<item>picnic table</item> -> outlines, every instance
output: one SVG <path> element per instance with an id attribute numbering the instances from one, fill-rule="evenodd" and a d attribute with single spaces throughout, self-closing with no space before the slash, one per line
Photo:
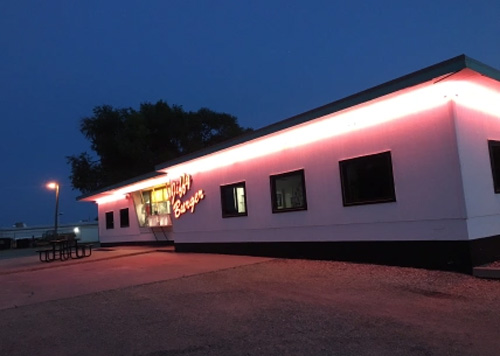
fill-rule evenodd
<path id="1" fill-rule="evenodd" d="M 40 262 L 52 262 L 57 260 L 64 261 L 70 259 L 78 259 L 91 256 L 92 250 L 92 244 L 78 244 L 79 239 L 75 238 L 57 238 L 49 241 L 50 248 L 41 249 L 36 251 L 39 255 Z"/>

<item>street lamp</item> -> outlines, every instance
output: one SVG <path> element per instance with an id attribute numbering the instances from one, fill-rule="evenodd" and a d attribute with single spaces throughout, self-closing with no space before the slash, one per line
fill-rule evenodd
<path id="1" fill-rule="evenodd" d="M 50 182 L 45 186 L 49 189 L 57 191 L 56 192 L 56 199 L 55 212 L 54 231 L 54 238 L 57 238 L 58 222 L 58 215 L 59 195 L 59 184 L 56 182 Z"/>

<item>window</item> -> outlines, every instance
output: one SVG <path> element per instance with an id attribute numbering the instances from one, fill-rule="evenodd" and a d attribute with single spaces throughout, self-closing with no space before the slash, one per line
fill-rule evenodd
<path id="1" fill-rule="evenodd" d="M 307 210 L 305 183 L 304 170 L 300 170 L 278 175 L 274 175 L 270 177 L 272 204 L 272 209 L 273 213 L 292 211 L 303 210 Z"/>
<path id="2" fill-rule="evenodd" d="M 106 229 L 113 229 L 114 227 L 114 215 L 112 211 L 111 212 L 107 212 L 105 213 L 106 223 Z"/>
<path id="3" fill-rule="evenodd" d="M 490 158 L 492 172 L 493 178 L 494 189 L 495 193 L 500 193 L 500 141 L 488 141 Z"/>
<path id="4" fill-rule="evenodd" d="M 171 223 L 169 216 L 171 209 L 168 192 L 165 184 L 154 188 L 142 191 L 138 191 L 131 193 L 139 226 L 143 227 L 148 226 L 169 226 Z"/>
<path id="5" fill-rule="evenodd" d="M 339 161 L 343 202 L 344 206 L 378 203 L 391 202 L 396 201 L 393 176 L 391 155 L 390 151 L 381 153 L 342 161 Z"/>
<path id="6" fill-rule="evenodd" d="M 120 210 L 120 227 L 123 228 L 129 227 L 129 209 L 127 208 Z"/>
<path id="7" fill-rule="evenodd" d="M 241 182 L 239 183 L 222 186 L 220 187 L 221 195 L 222 217 L 228 217 L 245 216 L 247 215 L 246 196 L 245 182 Z"/>

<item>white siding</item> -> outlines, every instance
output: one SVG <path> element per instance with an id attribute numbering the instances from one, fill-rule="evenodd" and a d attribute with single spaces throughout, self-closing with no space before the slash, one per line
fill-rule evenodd
<path id="1" fill-rule="evenodd" d="M 139 226 L 132 199 L 128 198 L 110 202 L 99 204 L 98 213 L 100 223 L 99 224 L 100 243 L 118 243 L 155 241 L 155 237 L 149 229 L 141 229 Z M 120 225 L 120 210 L 125 208 L 129 208 L 129 227 L 121 228 Z M 106 218 L 105 213 L 112 211 L 114 214 L 114 229 L 106 229 Z"/>
<path id="2" fill-rule="evenodd" d="M 461 172 L 463 179 L 467 216 L 467 222 L 469 238 L 474 239 L 492 236 L 500 234 L 500 194 L 495 194 L 487 140 L 495 140 L 500 141 L 500 108 L 496 116 L 461 106 L 457 104 L 455 110 L 457 121 L 457 134 L 459 145 Z"/>
<path id="3" fill-rule="evenodd" d="M 338 241 L 383 240 L 467 240 L 466 218 L 454 126 L 449 103 L 432 110 L 415 114 L 373 127 L 349 133 L 302 147 L 292 148 L 261 158 L 194 175 L 192 190 L 204 189 L 206 197 L 197 207 L 194 214 L 187 214 L 174 221 L 174 238 L 176 242 L 237 242 L 260 241 Z M 344 207 L 342 201 L 338 162 L 343 159 L 381 152 L 391 150 L 397 202 L 389 203 Z M 303 168 L 305 172 L 308 210 L 302 211 L 272 214 L 269 175 Z M 248 212 L 247 217 L 222 218 L 221 213 L 219 185 L 246 181 Z"/>

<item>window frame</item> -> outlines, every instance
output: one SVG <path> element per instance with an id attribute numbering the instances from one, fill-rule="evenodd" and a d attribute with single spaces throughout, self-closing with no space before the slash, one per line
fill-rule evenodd
<path id="1" fill-rule="evenodd" d="M 373 204 L 396 202 L 396 193 L 391 150 L 377 153 L 365 155 L 346 159 L 339 161 L 339 171 L 341 183 L 342 201 L 344 207 Z M 366 161 L 375 157 L 383 157 L 385 165 L 384 172 L 388 176 L 384 178 L 389 178 L 390 190 L 389 195 L 383 197 L 379 197 L 371 199 L 360 199 L 356 200 L 349 196 L 353 194 L 349 192 L 348 171 L 349 167 L 347 166 L 352 162 L 365 160 Z"/>
<path id="2" fill-rule="evenodd" d="M 222 217 L 223 218 L 239 217 L 248 216 L 247 195 L 247 193 L 245 181 L 240 181 L 242 182 L 238 182 L 229 184 L 221 185 L 220 188 L 221 207 Z M 244 189 L 244 203 L 245 211 L 243 212 L 228 213 L 226 209 L 225 208 L 225 203 L 223 190 L 230 189 L 232 189 L 231 190 L 242 187 Z"/>
<path id="3" fill-rule="evenodd" d="M 305 171 L 304 168 L 296 170 L 278 174 L 270 175 L 271 201 L 272 213 L 282 213 L 299 211 L 303 211 L 307 210 L 307 199 L 305 177 Z M 300 175 L 301 179 L 301 185 L 303 196 L 303 202 L 302 206 L 298 207 L 285 208 L 278 208 L 277 199 L 276 183 L 279 178 L 290 177 L 290 176 Z"/>
<path id="4" fill-rule="evenodd" d="M 494 149 L 497 148 L 499 149 L 499 156 L 500 154 L 500 141 L 494 140 L 488 140 L 488 148 L 491 168 L 493 183 L 493 187 L 495 194 L 499 194 L 500 192 L 500 165 L 495 164 Z M 499 164 L 500 162 L 500 155 L 499 158 Z"/>
<path id="5" fill-rule="evenodd" d="M 130 217 L 129 208 L 127 207 L 128 208 L 124 208 L 120 209 L 119 213 L 120 215 L 120 228 L 129 228 L 130 226 Z M 126 218 L 127 219 L 123 219 L 123 214 L 126 210 Z M 125 220 L 125 222 L 123 221 Z M 124 223 L 126 222 L 126 224 Z"/>
<path id="6" fill-rule="evenodd" d="M 114 229 L 114 211 L 108 211 L 106 212 L 105 213 L 105 222 L 106 230 L 109 230 Z M 111 218 L 111 219 L 109 218 L 110 216 Z"/>

